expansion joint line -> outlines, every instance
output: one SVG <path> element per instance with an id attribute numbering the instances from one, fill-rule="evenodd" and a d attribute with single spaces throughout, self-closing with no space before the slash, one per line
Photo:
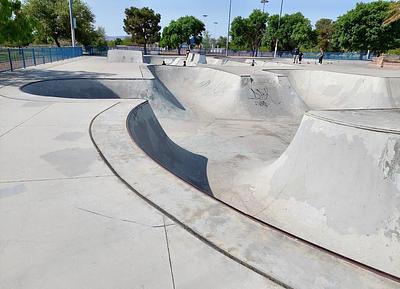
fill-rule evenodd
<path id="1" fill-rule="evenodd" d="M 166 243 L 168 255 L 169 264 L 171 275 L 171 277 L 173 289 L 176 289 L 174 277 L 172 263 L 170 251 L 169 244 L 167 229 L 167 226 L 165 220 L 165 216 L 163 215 L 164 232 L 165 232 Z"/>
<path id="2" fill-rule="evenodd" d="M 14 130 L 23 125 L 34 118 L 35 117 L 50 107 L 53 104 L 49 104 L 44 108 L 42 109 L 38 112 L 31 116 L 27 119 L 20 123 L 14 127 L 8 130 L 2 134 L 0 135 L 0 139 L 1 138 Z"/>

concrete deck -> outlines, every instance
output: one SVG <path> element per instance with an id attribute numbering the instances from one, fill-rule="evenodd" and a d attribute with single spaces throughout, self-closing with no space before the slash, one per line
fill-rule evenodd
<path id="1" fill-rule="evenodd" d="M 322 75 L 327 79 L 341 71 L 349 71 L 343 64 L 300 73 L 297 66 L 286 72 L 274 65 L 255 67 L 236 66 L 176 67 L 147 66 L 131 63 L 108 63 L 104 58 L 83 58 L 1 75 L 0 86 L 0 230 L 5 233 L 0 236 L 0 273 L 0 282 L 7 288 L 131 288 L 133 283 L 138 288 L 369 288 L 400 288 L 398 221 L 400 217 L 398 140 L 399 73 L 379 73 L 370 69 L 357 68 L 361 73 L 351 76 L 362 85 L 354 86 L 344 77 L 320 95 L 310 91 L 298 77 Z M 211 197 L 194 188 L 190 170 L 179 170 L 171 156 L 181 148 L 207 160 L 207 174 Z M 161 139 L 170 138 L 170 150 L 146 150 Z M 156 114 L 144 113 L 145 118 L 130 118 L 129 114 L 143 108 Z M 368 180 L 362 188 L 350 180 L 355 178 Z M 129 127 L 139 126 L 137 136 L 128 133 Z M 53 79 L 57 79 L 50 90 L 45 83 Z M 179 162 L 193 162 L 197 158 L 186 157 Z M 153 154 L 160 152 L 167 156 L 161 159 Z M 356 108 L 380 108 L 376 110 L 353 110 Z M 353 160 L 354 167 L 346 165 L 345 160 Z M 370 91 L 382 91 L 364 97 Z M 325 111 L 308 111 L 316 107 Z M 79 83 L 88 80 L 86 88 Z M 32 90 L 19 90 L 24 85 Z M 344 83 L 339 94 L 334 93 Z M 326 163 L 326 155 L 333 158 Z M 371 156 L 371 164 L 364 161 Z"/>

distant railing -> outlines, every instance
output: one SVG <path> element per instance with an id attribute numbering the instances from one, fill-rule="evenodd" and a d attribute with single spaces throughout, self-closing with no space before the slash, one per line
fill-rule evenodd
<path id="1" fill-rule="evenodd" d="M 360 52 L 325 52 L 324 55 L 324 59 L 329 60 L 363 60 L 365 61 L 370 60 L 374 57 L 374 53 Z M 320 54 L 319 52 L 304 52 L 304 59 L 318 59 Z M 292 52 L 285 51 L 283 52 L 278 52 L 279 57 L 284 58 L 290 58 L 294 57 Z"/>
<path id="2" fill-rule="evenodd" d="M 82 56 L 82 47 L 33 47 L 31 48 L 0 48 L 0 72 L 7 71 L 12 71 L 16 69 L 25 68 L 31 66 L 35 66 L 41 64 L 49 63 L 53 62 L 72 58 Z"/>
<path id="3" fill-rule="evenodd" d="M 373 52 L 369 54 L 366 52 L 325 52 L 324 59 L 335 60 L 371 60 L 374 56 Z M 228 56 L 239 57 L 253 57 L 253 51 L 237 51 L 229 50 Z M 207 55 L 226 55 L 226 49 L 219 49 L 213 48 L 215 49 L 207 49 Z M 289 51 L 277 51 L 277 57 L 282 58 L 293 58 L 293 53 Z M 319 52 L 304 52 L 304 59 L 319 59 Z M 274 57 L 274 52 L 263 52 L 259 51 L 257 54 L 257 57 Z"/>
<path id="4" fill-rule="evenodd" d="M 325 60 L 360 60 L 367 61 L 376 56 L 372 53 L 362 52 L 325 52 L 324 57 Z M 129 50 L 144 51 L 143 47 L 137 46 L 118 46 L 114 47 L 89 47 L 85 49 L 89 55 L 102 56 L 107 56 L 107 50 L 112 49 Z M 224 48 L 201 49 L 197 48 L 191 50 L 191 52 L 209 55 L 222 56 L 226 56 L 226 49 Z M 153 47 L 147 47 L 147 55 L 177 55 L 177 49 L 169 50 L 163 48 Z M 229 50 L 228 56 L 233 57 L 253 57 L 253 51 L 239 51 Z M 294 54 L 290 51 L 277 51 L 277 57 L 282 58 L 292 58 Z M 304 52 L 304 59 L 319 59 L 319 52 Z M 274 52 L 272 51 L 265 52 L 259 51 L 256 57 L 266 57 L 270 58 L 274 57 Z M 181 55 L 185 55 L 186 51 L 186 48 L 181 48 Z"/>
<path id="5" fill-rule="evenodd" d="M 86 47 L 85 49 L 85 53 L 92 56 L 107 56 L 107 51 L 112 49 L 123 50 L 131 50 L 140 51 L 144 52 L 144 48 L 140 46 L 124 46 L 120 45 L 122 46 L 109 47 L 103 46 L 105 47 Z M 147 47 L 147 55 L 174 55 L 178 54 L 177 49 L 170 50 L 162 48 L 156 47 Z M 206 50 L 205 49 L 201 49 L 195 48 L 196 49 L 191 49 L 191 52 L 196 53 L 202 54 L 206 54 Z M 181 55 L 185 55 L 186 52 L 186 48 L 181 48 Z"/>

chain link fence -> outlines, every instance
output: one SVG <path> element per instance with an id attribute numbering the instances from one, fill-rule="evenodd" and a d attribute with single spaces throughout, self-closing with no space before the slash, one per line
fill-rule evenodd
<path id="1" fill-rule="evenodd" d="M 16 69 L 25 68 L 31 66 L 35 66 L 41 64 L 49 63 L 81 56 L 83 52 L 82 47 L 36 47 L 32 48 L 0 48 L 0 72 L 7 71 L 12 71 Z"/>
<path id="2" fill-rule="evenodd" d="M 325 52 L 324 59 L 329 60 L 358 60 L 369 61 L 376 56 L 372 53 L 368 54 L 367 52 Z M 118 46 L 114 47 L 88 47 L 86 50 L 88 55 L 99 56 L 107 56 L 107 51 L 111 49 L 132 50 L 143 51 L 143 47 L 137 46 Z M 191 49 L 191 52 L 213 56 L 226 56 L 226 48 L 199 49 Z M 163 48 L 151 47 L 147 47 L 147 54 L 152 55 L 177 55 L 177 49 L 169 50 Z M 228 50 L 228 56 L 233 57 L 254 57 L 252 51 L 240 51 Z M 290 51 L 277 51 L 277 58 L 293 58 L 293 53 Z M 319 52 L 304 52 L 304 59 L 319 59 Z M 274 58 L 274 52 L 266 52 L 258 51 L 257 56 L 258 57 Z M 183 48 L 181 50 L 181 54 L 185 55 L 187 49 Z"/>

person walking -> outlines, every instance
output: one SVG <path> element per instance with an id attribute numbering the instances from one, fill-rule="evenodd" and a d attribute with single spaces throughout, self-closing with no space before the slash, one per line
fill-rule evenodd
<path id="1" fill-rule="evenodd" d="M 296 47 L 293 51 L 294 58 L 293 59 L 293 63 L 298 63 L 299 49 Z"/>
<path id="2" fill-rule="evenodd" d="M 319 56 L 319 64 L 321 65 L 323 61 L 323 59 L 325 55 L 324 51 L 321 47 L 320 50 L 320 52 L 318 56 Z"/>

